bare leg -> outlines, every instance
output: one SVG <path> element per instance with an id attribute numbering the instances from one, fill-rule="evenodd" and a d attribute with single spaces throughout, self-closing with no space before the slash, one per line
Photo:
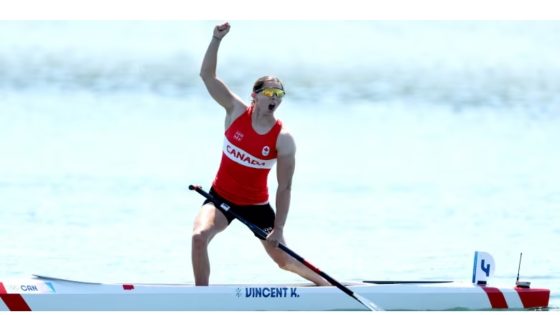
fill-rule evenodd
<path id="1" fill-rule="evenodd" d="M 202 206 L 195 220 L 193 230 L 191 248 L 191 254 L 192 264 L 195 280 L 195 284 L 198 286 L 207 286 L 209 282 L 210 270 L 210 265 L 208 253 L 208 245 L 214 236 L 225 229 L 228 225 L 226 217 L 211 203 Z"/>
<path id="2" fill-rule="evenodd" d="M 266 241 L 261 241 L 266 250 L 268 254 L 278 265 L 282 269 L 295 273 L 319 286 L 330 286 L 331 284 L 326 280 L 318 274 L 307 267 L 283 251 L 281 249 Z M 286 244 L 282 238 L 281 243 Z"/>

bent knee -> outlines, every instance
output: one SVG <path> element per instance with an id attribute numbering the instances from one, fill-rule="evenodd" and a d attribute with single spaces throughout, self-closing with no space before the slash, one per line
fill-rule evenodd
<path id="1" fill-rule="evenodd" d="M 293 260 L 288 258 L 289 257 L 283 257 L 275 259 L 275 261 L 278 267 L 281 269 L 289 271 L 293 269 L 294 262 Z"/>
<path id="2" fill-rule="evenodd" d="M 206 231 L 202 230 L 198 231 L 194 231 L 192 235 L 192 246 L 198 248 L 206 246 L 209 243 L 210 239 L 210 235 L 211 234 Z"/>
<path id="3" fill-rule="evenodd" d="M 291 268 L 292 265 L 288 262 L 284 262 L 280 263 L 277 263 L 277 264 L 279 268 L 284 270 L 289 271 L 293 268 Z"/>

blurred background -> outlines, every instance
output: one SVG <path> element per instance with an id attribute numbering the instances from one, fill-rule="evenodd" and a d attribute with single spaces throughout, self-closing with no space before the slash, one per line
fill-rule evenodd
<path id="1" fill-rule="evenodd" d="M 560 240 L 560 167 L 560 60 L 559 21 L 234 21 L 219 51 L 218 76 L 249 103 L 252 84 L 261 75 L 274 74 L 282 79 L 287 93 L 277 115 L 294 135 L 298 148 L 293 200 L 285 233 L 289 247 L 337 279 L 401 280 L 436 279 L 470 281 L 474 250 L 492 252 L 497 264 L 495 284 L 514 285 L 519 255 L 523 251 L 521 279 L 552 290 L 551 310 L 560 308 L 560 259 L 557 251 Z M 35 273 L 94 281 L 125 282 L 193 282 L 190 260 L 190 236 L 193 220 L 203 199 L 186 188 L 197 183 L 209 190 L 221 156 L 224 111 L 209 96 L 197 73 L 216 21 L 0 21 L 0 240 L 0 278 L 19 277 Z M 304 280 L 276 268 L 249 231 L 237 221 L 211 243 L 212 283 L 300 282 Z M 272 193 L 276 189 L 274 169 L 269 182 Z"/>

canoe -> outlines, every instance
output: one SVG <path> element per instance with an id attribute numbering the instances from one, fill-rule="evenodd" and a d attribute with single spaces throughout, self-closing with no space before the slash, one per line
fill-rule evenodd
<path id="1" fill-rule="evenodd" d="M 195 311 L 313 311 L 342 310 L 368 310 L 363 305 L 352 299 L 335 287 L 320 287 L 303 284 L 234 284 L 200 287 L 189 284 L 146 284 L 124 283 L 114 284 L 86 282 L 36 275 L 27 279 L 14 279 L 0 282 L 0 311 Z M 548 307 L 550 290 L 517 286 L 507 287 L 498 287 L 449 281 L 367 281 L 343 282 L 348 288 L 373 302 L 384 310 L 416 310 L 420 311 L 437 310 L 478 310 L 507 309 L 514 310 L 544 308 Z"/>

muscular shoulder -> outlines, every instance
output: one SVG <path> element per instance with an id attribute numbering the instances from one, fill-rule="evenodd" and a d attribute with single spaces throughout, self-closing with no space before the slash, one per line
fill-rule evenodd
<path id="1" fill-rule="evenodd" d="M 296 150 L 296 146 L 295 141 L 293 136 L 287 129 L 283 127 L 278 137 L 277 142 L 277 148 L 278 156 L 284 156 L 295 155 Z"/>
<path id="2" fill-rule="evenodd" d="M 226 129 L 238 118 L 247 110 L 248 107 L 249 106 L 241 102 L 239 102 L 232 106 L 231 110 L 227 111 L 226 110 L 225 123 L 225 129 Z"/>

